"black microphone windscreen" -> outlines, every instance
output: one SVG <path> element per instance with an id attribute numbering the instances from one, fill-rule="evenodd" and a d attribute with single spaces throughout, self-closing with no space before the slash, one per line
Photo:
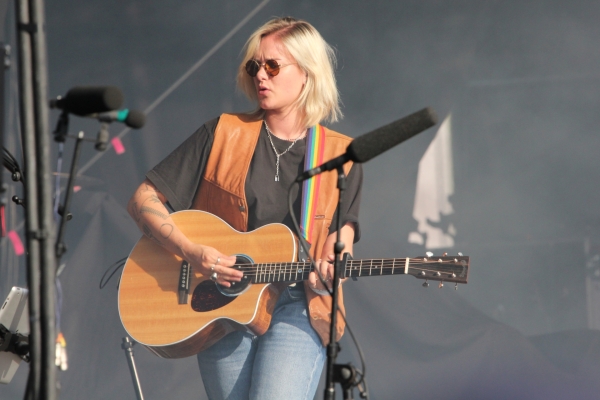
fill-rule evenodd
<path id="1" fill-rule="evenodd" d="M 360 163 L 366 162 L 393 147 L 423 131 L 433 126 L 437 123 L 437 117 L 433 109 L 428 107 L 389 124 L 374 130 L 357 138 L 348 146 L 347 151 L 352 161 Z"/>
<path id="2" fill-rule="evenodd" d="M 143 112 L 135 110 L 130 110 L 125 121 L 125 124 L 130 127 L 134 129 L 138 129 L 144 126 L 145 122 L 145 115 Z"/>
<path id="3" fill-rule="evenodd" d="M 71 113 L 81 116 L 97 113 L 101 113 L 118 109 L 123 105 L 123 95 L 120 89 L 114 86 L 81 86 L 75 87 L 69 90 L 64 98 L 58 101 L 57 104 L 60 108 Z"/>

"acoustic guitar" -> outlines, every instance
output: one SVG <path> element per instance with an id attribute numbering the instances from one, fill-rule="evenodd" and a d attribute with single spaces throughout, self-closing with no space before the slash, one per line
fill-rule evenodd
<path id="1" fill-rule="evenodd" d="M 270 224 L 251 232 L 238 232 L 217 216 L 202 211 L 188 210 L 171 214 L 175 223 L 190 240 L 216 248 L 223 253 L 236 255 L 237 259 L 234 267 L 244 272 L 243 280 L 227 288 L 217 284 L 201 273 L 192 270 L 186 261 L 166 250 L 146 237 L 142 237 L 135 246 L 124 266 L 119 287 L 118 300 L 119 314 L 125 329 L 133 339 L 161 357 L 176 358 L 191 356 L 207 348 L 233 330 L 248 330 L 259 336 L 268 329 L 272 313 L 280 291 L 285 285 L 306 280 L 312 269 L 310 261 L 297 261 L 298 240 L 287 226 L 280 224 Z M 409 274 L 421 279 L 457 283 L 468 283 L 469 257 L 435 257 L 429 256 L 414 258 L 374 259 L 355 260 L 345 257 L 341 277 L 348 278 L 402 274 Z"/>

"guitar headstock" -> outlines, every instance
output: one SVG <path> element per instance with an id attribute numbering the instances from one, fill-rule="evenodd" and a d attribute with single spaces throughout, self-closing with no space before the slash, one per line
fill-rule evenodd
<path id="1" fill-rule="evenodd" d="M 458 256 L 448 256 L 446 252 L 440 257 L 432 255 L 434 254 L 429 252 L 425 256 L 421 257 L 411 258 L 409 264 L 407 273 L 417 278 L 427 280 L 422 286 L 429 287 L 428 280 L 439 281 L 442 288 L 444 282 L 448 282 L 466 284 L 468 280 L 469 266 L 470 260 L 468 256 L 464 256 L 460 252 Z"/>

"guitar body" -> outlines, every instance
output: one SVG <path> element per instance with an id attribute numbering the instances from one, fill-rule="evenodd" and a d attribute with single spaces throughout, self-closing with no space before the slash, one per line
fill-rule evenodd
<path id="1" fill-rule="evenodd" d="M 124 267 L 119 288 L 118 304 L 120 317 L 126 331 L 133 339 L 161 357 L 170 358 L 179 358 L 193 355 L 207 348 L 229 333 L 235 330 L 247 330 L 261 336 L 268 329 L 271 319 L 271 315 L 283 286 L 276 284 L 251 284 L 247 290 L 238 296 L 233 297 L 222 294 L 208 277 L 192 269 L 190 277 L 189 293 L 186 304 L 178 304 L 178 290 L 182 260 L 146 237 L 142 237 L 132 251 Z M 292 232 L 283 224 L 270 224 L 248 233 L 238 232 L 218 217 L 202 211 L 189 210 L 171 214 L 175 223 L 191 241 L 214 247 L 224 254 L 235 255 L 246 255 L 255 263 L 295 261 L 297 253 L 296 240 Z"/>

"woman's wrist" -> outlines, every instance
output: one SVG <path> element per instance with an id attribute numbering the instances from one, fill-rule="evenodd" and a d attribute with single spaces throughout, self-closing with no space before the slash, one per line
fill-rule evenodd
<path id="1" fill-rule="evenodd" d="M 321 296 L 330 296 L 330 292 L 328 290 L 322 289 L 313 288 L 313 287 L 309 285 L 312 291 Z M 342 283 L 345 279 L 340 279 L 339 281 L 338 288 L 341 287 Z"/>
<path id="2" fill-rule="evenodd" d="M 315 288 L 311 287 L 311 290 L 317 294 L 321 296 L 330 296 L 330 295 L 329 291 Z"/>

